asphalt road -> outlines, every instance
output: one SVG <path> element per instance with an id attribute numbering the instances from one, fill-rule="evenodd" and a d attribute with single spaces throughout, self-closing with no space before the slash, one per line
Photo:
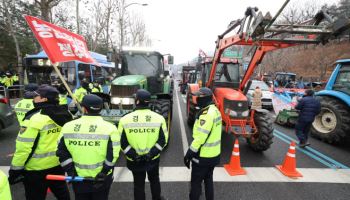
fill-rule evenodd
<path id="1" fill-rule="evenodd" d="M 227 174 L 221 173 L 223 164 L 228 163 L 230 158 L 234 140 L 234 136 L 223 132 L 222 139 L 222 150 L 220 167 L 216 168 L 217 178 L 214 173 L 215 187 L 215 199 L 229 200 L 234 199 L 256 199 L 260 200 L 277 199 L 289 199 L 293 200 L 300 199 L 342 199 L 347 200 L 350 196 L 350 182 L 345 182 L 350 179 L 349 169 L 345 169 L 350 167 L 350 144 L 341 146 L 335 146 L 326 144 L 310 137 L 311 148 L 304 150 L 297 148 L 297 167 L 303 172 L 309 170 L 313 172 L 309 175 L 303 173 L 304 177 L 295 181 L 291 179 L 278 179 L 270 178 L 268 173 L 250 174 L 249 179 L 245 180 L 245 176 L 235 177 L 231 179 Z M 162 184 L 162 194 L 169 199 L 188 199 L 189 188 L 188 177 L 190 171 L 186 170 L 183 165 L 184 148 L 188 146 L 192 140 L 191 133 L 191 129 L 186 122 L 186 115 L 184 99 L 180 93 L 174 94 L 173 117 L 170 139 L 168 147 L 163 153 L 161 157 L 161 166 L 166 173 L 161 176 Z M 241 165 L 249 170 L 256 170 L 265 169 L 269 171 L 274 170 L 275 164 L 281 164 L 288 149 L 290 141 L 296 138 L 293 129 L 275 125 L 275 133 L 274 142 L 269 150 L 261 153 L 253 152 L 249 147 L 244 138 L 239 138 L 240 146 Z M 5 170 L 10 164 L 15 147 L 15 140 L 18 130 L 18 125 L 15 125 L 2 131 L 0 135 L 0 165 Z M 117 182 L 113 183 L 110 195 L 110 199 L 116 199 L 125 200 L 132 199 L 132 178 L 127 175 L 125 179 L 116 179 Z M 329 181 L 321 178 L 334 171 L 336 177 L 340 174 L 338 168 L 343 168 L 346 173 L 344 176 L 345 183 L 341 181 Z M 24 199 L 24 190 L 22 184 L 18 184 L 12 187 L 13 199 Z M 123 173 L 129 173 L 125 168 L 125 160 L 122 154 L 117 164 L 117 168 L 124 169 Z M 151 199 L 149 186 L 147 183 L 146 187 L 147 199 Z M 54 199 L 50 193 L 47 199 Z M 320 173 L 316 170 L 325 170 Z M 275 169 L 274 173 L 280 173 Z"/>

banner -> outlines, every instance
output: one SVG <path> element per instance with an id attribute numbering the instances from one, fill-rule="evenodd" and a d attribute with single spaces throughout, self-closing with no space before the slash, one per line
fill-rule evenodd
<path id="1" fill-rule="evenodd" d="M 97 63 L 91 56 L 88 50 L 85 39 L 81 36 L 77 34 L 71 32 L 65 29 L 49 23 L 40 19 L 30 16 L 26 15 L 25 18 L 32 31 L 52 63 L 60 62 L 75 61 L 80 61 L 86 63 L 95 64 Z"/>

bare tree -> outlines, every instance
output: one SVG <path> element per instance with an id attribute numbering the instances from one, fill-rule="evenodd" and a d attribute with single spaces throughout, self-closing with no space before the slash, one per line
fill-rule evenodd
<path id="1" fill-rule="evenodd" d="M 12 21 L 12 12 L 15 5 L 15 0 L 3 0 L 3 2 L 4 16 L 6 17 L 5 24 L 6 24 L 9 35 L 11 35 L 15 44 L 16 49 L 17 61 L 19 68 L 20 77 L 22 77 L 23 70 L 22 65 L 22 59 L 21 52 L 18 40 L 16 36 L 16 29 L 14 21 Z M 23 84 L 23 80 L 24 79 L 20 78 L 20 84 Z"/>
<path id="2" fill-rule="evenodd" d="M 147 38 L 146 31 L 146 26 L 143 20 L 140 16 L 133 14 L 129 19 L 128 27 L 127 28 L 129 32 L 129 35 L 130 45 L 135 46 L 145 46 Z"/>
<path id="3" fill-rule="evenodd" d="M 39 6 L 41 12 L 41 16 L 43 20 L 51 22 L 52 20 L 52 8 L 58 5 L 61 1 L 62 0 L 35 0 L 35 4 L 38 6 Z"/>

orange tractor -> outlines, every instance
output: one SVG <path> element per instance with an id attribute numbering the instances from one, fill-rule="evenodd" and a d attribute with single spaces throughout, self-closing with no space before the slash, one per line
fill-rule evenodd
<path id="1" fill-rule="evenodd" d="M 254 70 L 262 60 L 266 53 L 274 50 L 291 47 L 303 44 L 314 44 L 325 43 L 329 40 L 339 36 L 350 28 L 350 20 L 344 17 L 333 18 L 327 12 L 323 11 L 318 12 L 315 17 L 301 24 L 274 24 L 276 19 L 288 2 L 286 2 L 273 18 L 267 13 L 264 17 L 261 12 L 257 13 L 258 9 L 248 7 L 243 18 L 231 22 L 227 30 L 222 34 L 217 37 L 215 53 L 212 62 L 204 67 L 201 79 L 204 86 L 212 89 L 214 95 L 213 100 L 221 113 L 226 133 L 232 133 L 236 136 L 242 136 L 246 138 L 249 145 L 254 151 L 264 151 L 268 149 L 273 142 L 273 123 L 268 114 L 267 110 L 260 109 L 254 110 L 249 110 L 246 94 L 251 82 L 250 80 Z M 235 45 L 251 46 L 252 57 L 243 77 L 240 77 L 239 63 L 223 60 L 222 55 L 225 49 Z M 197 110 L 196 107 L 196 99 L 193 93 L 199 90 L 199 84 L 190 84 L 187 96 L 187 120 L 190 125 L 194 123 Z M 237 29 L 237 32 L 231 36 L 226 36 Z"/>

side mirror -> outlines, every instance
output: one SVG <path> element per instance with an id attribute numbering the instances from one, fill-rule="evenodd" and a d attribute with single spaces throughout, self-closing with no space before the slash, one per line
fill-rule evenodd
<path id="1" fill-rule="evenodd" d="M 174 57 L 170 55 L 168 57 L 168 64 L 174 64 Z"/>

